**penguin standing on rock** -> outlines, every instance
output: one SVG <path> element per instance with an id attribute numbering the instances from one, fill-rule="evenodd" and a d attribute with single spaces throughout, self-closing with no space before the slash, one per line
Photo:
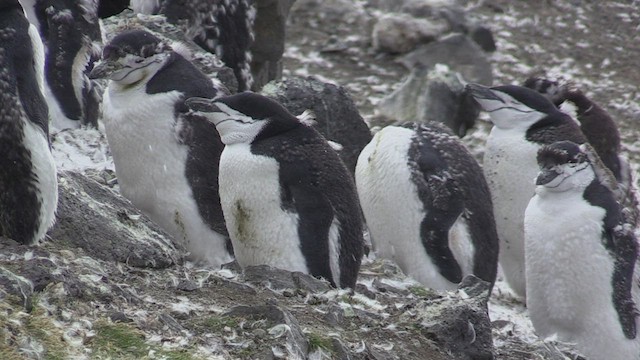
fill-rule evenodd
<path id="1" fill-rule="evenodd" d="M 166 43 L 144 30 L 131 30 L 119 34 L 104 48 L 102 61 L 89 73 L 92 78 L 104 78 L 110 80 L 104 95 L 103 116 L 107 138 L 113 157 L 120 190 L 126 198 L 179 241 L 184 242 L 193 259 L 217 266 L 231 260 L 228 238 L 218 194 L 218 164 L 223 145 L 214 125 L 188 110 L 184 103 L 185 99 L 194 96 L 214 98 L 226 89 L 214 87 L 212 80 L 202 73 L 186 58 Z"/>
<path id="2" fill-rule="evenodd" d="M 98 84 L 88 78 L 88 74 L 94 63 L 99 58 L 101 45 L 101 34 L 98 16 L 98 0 L 21 0 L 29 20 L 38 29 L 45 48 L 45 93 L 53 126 L 57 129 L 77 128 L 82 124 L 88 124 L 97 127 L 102 90 Z"/>
<path id="3" fill-rule="evenodd" d="M 44 239 L 47 230 L 54 224 L 58 197 L 58 188 L 55 165 L 50 149 L 48 134 L 48 112 L 47 105 L 42 93 L 43 83 L 44 52 L 42 44 L 35 27 L 30 25 L 18 0 L 5 0 L 0 3 L 0 173 L 0 235 L 11 238 L 23 244 L 34 244 Z"/>
<path id="4" fill-rule="evenodd" d="M 497 273 L 499 240 L 496 231 L 490 192 L 479 165 L 460 141 L 445 127 L 437 123 L 419 124 L 410 123 L 403 126 L 388 126 L 378 132 L 360 154 L 356 168 L 356 183 L 362 207 L 377 255 L 395 261 L 404 272 L 430 288 L 445 290 L 455 290 L 465 275 L 473 274 L 493 285 Z"/>
<path id="5" fill-rule="evenodd" d="M 575 343 L 578 350 L 590 360 L 640 360 L 640 348 L 638 308 L 640 299 L 638 259 L 638 245 L 633 226 L 627 222 L 610 186 L 616 180 L 605 178 L 609 173 L 598 168 L 597 156 L 587 144 L 579 145 L 566 140 L 542 147 L 536 156 L 540 171 L 536 179 L 536 193 L 527 206 L 525 216 L 527 307 L 536 332 L 542 337 L 557 335 L 559 340 Z"/>
<path id="6" fill-rule="evenodd" d="M 526 296 L 524 257 L 524 211 L 534 192 L 535 187 L 533 181 L 538 171 L 536 160 L 537 151 L 543 146 L 561 140 L 569 140 L 580 144 L 586 141 L 576 122 L 567 114 L 560 111 L 546 98 L 538 92 L 525 87 L 510 85 L 489 88 L 478 84 L 468 84 L 467 89 L 484 110 L 489 113 L 491 120 L 494 125 L 487 139 L 483 164 L 483 168 L 491 193 L 497 230 L 500 241 L 500 251 L 499 262 L 508 283 L 515 293 L 522 297 Z"/>
<path id="7" fill-rule="evenodd" d="M 237 260 L 242 267 L 263 264 L 292 271 L 299 271 L 328 280 L 333 286 L 354 288 L 363 252 L 363 240 L 361 212 L 353 179 L 335 151 L 317 131 L 291 114 L 277 102 L 261 95 L 246 92 L 213 100 L 198 98 L 186 100 L 189 107 L 204 114 L 217 128 L 225 145 L 220 162 L 220 194 L 223 211 Z"/>

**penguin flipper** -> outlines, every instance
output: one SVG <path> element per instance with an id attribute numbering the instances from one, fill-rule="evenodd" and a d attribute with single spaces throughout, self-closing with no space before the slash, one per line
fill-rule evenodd
<path id="1" fill-rule="evenodd" d="M 323 278 L 331 282 L 333 286 L 338 286 L 341 284 L 335 284 L 333 278 L 329 259 L 330 255 L 329 248 L 329 242 L 330 230 L 334 217 L 334 210 L 329 200 L 322 192 L 303 182 L 292 182 L 284 186 L 284 196 L 289 198 L 282 202 L 289 205 L 298 215 L 298 235 L 301 243 L 300 246 L 301 251 L 306 260 L 306 264 L 311 275 Z"/>
<path id="2" fill-rule="evenodd" d="M 464 202 L 455 180 L 445 172 L 442 176 L 431 176 L 425 177 L 425 182 L 417 186 L 427 188 L 419 192 L 428 192 L 429 196 L 422 195 L 421 198 L 430 200 L 430 204 L 426 205 L 425 215 L 420 228 L 421 239 L 427 253 L 438 268 L 441 275 L 453 283 L 459 283 L 462 279 L 462 271 L 449 246 L 449 232 L 451 228 L 463 213 L 464 209 Z"/>
<path id="3" fill-rule="evenodd" d="M 615 249 L 615 262 L 612 282 L 613 288 L 613 301 L 624 335 L 629 339 L 635 339 L 637 335 L 637 330 L 636 321 L 639 314 L 635 303 L 632 296 L 633 287 L 634 271 L 638 258 L 638 244 L 632 228 L 628 226 L 618 225 L 611 233 L 612 239 Z"/>

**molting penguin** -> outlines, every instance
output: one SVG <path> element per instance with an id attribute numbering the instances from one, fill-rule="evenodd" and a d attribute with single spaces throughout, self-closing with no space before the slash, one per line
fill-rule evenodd
<path id="1" fill-rule="evenodd" d="M 216 126 L 225 145 L 220 162 L 220 195 L 225 218 L 238 262 L 242 266 L 265 264 L 292 271 L 299 271 L 327 279 L 333 286 L 354 288 L 363 252 L 363 240 L 361 212 L 353 179 L 335 151 L 317 131 L 291 114 L 277 102 L 257 94 L 246 92 L 214 100 L 193 98 L 186 101 L 188 106 L 206 115 Z"/>
<path id="2" fill-rule="evenodd" d="M 404 272 L 430 288 L 446 290 L 456 289 L 463 277 L 471 273 L 493 285 L 497 273 L 499 240 L 496 231 L 490 192 L 479 165 L 465 147 L 445 126 L 436 123 L 410 124 L 401 127 L 389 126 L 378 132 L 360 154 L 356 168 L 356 183 L 362 207 L 372 238 L 374 249 L 379 256 L 395 261 Z"/>
<path id="3" fill-rule="evenodd" d="M 228 239 L 218 193 L 218 164 L 223 145 L 214 125 L 193 113 L 184 105 L 184 99 L 193 96 L 217 97 L 223 89 L 215 88 L 212 81 L 182 55 L 153 35 L 143 30 L 129 30 L 118 35 L 104 48 L 103 59 L 90 73 L 91 78 L 106 78 L 110 80 L 104 95 L 103 114 L 107 139 L 112 152 L 121 193 L 177 240 L 185 242 L 193 258 L 217 266 L 231 259 L 227 245 Z"/>
<path id="4" fill-rule="evenodd" d="M 38 30 L 45 47 L 45 94 L 48 104 L 52 126 L 58 129 L 76 128 L 83 124 L 89 124 L 97 128 L 102 89 L 87 76 L 94 63 L 99 57 L 101 45 L 101 35 L 98 17 L 98 0 L 21 0 L 29 20 Z"/>
<path id="5" fill-rule="evenodd" d="M 254 39 L 253 28 L 256 12 L 253 1 L 248 0 L 132 0 L 131 4 L 134 11 L 149 14 L 163 14 L 171 24 L 186 24 L 185 34 L 204 49 L 215 54 L 229 67 L 233 70 L 238 83 L 238 91 L 243 91 L 251 89 L 253 78 L 250 70 L 251 58 L 250 48 Z"/>
<path id="6" fill-rule="evenodd" d="M 621 208 L 609 186 L 616 180 L 600 176 L 610 174 L 598 168 L 597 157 L 586 144 L 580 145 L 567 141 L 562 141 L 541 148 L 537 156 L 540 172 L 536 180 L 536 194 L 526 207 L 525 222 L 527 305 L 531 320 L 539 336 L 546 337 L 556 334 L 560 340 L 575 343 L 579 351 L 589 359 L 600 360 L 640 359 L 640 340 L 637 332 L 639 323 L 637 308 L 640 299 L 638 259 L 638 244 L 631 225 L 627 223 Z"/>
<path id="7" fill-rule="evenodd" d="M 0 235 L 8 237 L 24 244 L 33 244 L 42 240 L 45 236 L 47 229 L 53 226 L 58 199 L 58 188 L 55 165 L 50 149 L 48 134 L 48 109 L 42 93 L 43 85 L 44 50 L 36 29 L 27 20 L 18 0 L 5 0 L 0 5 L 0 110 L 0 184 Z"/>
<path id="8" fill-rule="evenodd" d="M 620 157 L 621 145 L 620 134 L 616 124 L 609 114 L 601 107 L 590 99 L 580 90 L 567 84 L 561 85 L 558 82 L 540 78 L 530 78 L 525 81 L 524 86 L 531 88 L 543 94 L 559 107 L 566 102 L 572 103 L 576 108 L 576 116 L 580 124 L 581 129 L 588 141 L 593 147 L 603 162 L 611 171 L 619 182 L 629 175 L 628 163 Z"/>
<path id="9" fill-rule="evenodd" d="M 524 234 L 523 225 L 524 211 L 535 190 L 533 180 L 537 174 L 536 153 L 541 146 L 562 140 L 568 140 L 584 144 L 585 139 L 576 122 L 568 115 L 560 111 L 547 99 L 536 91 L 524 87 L 509 85 L 490 88 L 475 84 L 468 84 L 467 88 L 484 110 L 488 112 L 494 125 L 487 139 L 483 164 L 483 168 L 492 196 L 496 224 L 500 245 L 500 254 L 499 261 L 508 284 L 520 296 L 526 296 L 524 265 Z"/>

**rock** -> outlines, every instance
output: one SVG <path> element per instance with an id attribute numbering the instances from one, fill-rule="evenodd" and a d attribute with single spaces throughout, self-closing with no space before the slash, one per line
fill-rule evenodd
<path id="1" fill-rule="evenodd" d="M 440 65 L 433 69 L 419 67 L 413 70 L 405 82 L 395 91 L 380 101 L 378 108 L 380 114 L 399 123 L 410 121 L 419 122 L 434 121 L 444 123 L 458 136 L 463 137 L 469 128 L 473 127 L 480 111 L 479 106 L 465 90 L 465 82 L 457 72 L 450 71 L 446 66 Z"/>
<path id="2" fill-rule="evenodd" d="M 107 18 L 103 20 L 104 35 L 107 43 L 120 32 L 131 29 L 143 29 L 149 31 L 159 38 L 164 39 L 172 43 L 179 43 L 191 52 L 191 61 L 205 74 L 210 78 L 219 80 L 231 93 L 236 93 L 239 85 L 232 69 L 228 67 L 215 55 L 204 50 L 189 39 L 185 35 L 179 28 L 167 21 L 165 16 L 161 15 L 153 15 L 135 14 L 132 10 L 127 10 L 117 15 Z"/>
<path id="3" fill-rule="evenodd" d="M 469 31 L 471 37 L 484 51 L 489 52 L 493 52 L 497 49 L 495 41 L 493 34 L 490 29 L 484 26 L 480 25 L 473 25 Z"/>
<path id="4" fill-rule="evenodd" d="M 307 22 L 307 19 L 312 18 L 319 17 L 322 25 L 331 26 L 322 29 L 332 34 L 336 25 L 346 25 L 355 31 L 370 29 L 370 24 L 371 18 L 358 3 L 350 0 L 297 0 L 291 10 L 291 15 L 289 20 L 292 22 L 303 21 Z M 319 24 L 308 24 L 308 26 L 317 28 Z M 313 15 L 308 14 L 313 13 Z"/>
<path id="5" fill-rule="evenodd" d="M 285 338 L 285 348 L 289 358 L 296 358 L 305 359 L 308 352 L 308 343 L 296 318 L 287 310 L 273 304 L 250 306 L 235 306 L 225 313 L 224 316 L 229 316 L 245 318 L 256 320 L 264 319 L 268 321 L 270 327 L 267 333 L 273 338 Z"/>
<path id="6" fill-rule="evenodd" d="M 263 87 L 262 94 L 278 101 L 294 115 L 300 115 L 306 110 L 311 110 L 315 116 L 316 123 L 314 126 L 326 139 L 340 144 L 342 148 L 338 153 L 350 171 L 354 173 L 358 155 L 361 151 L 372 138 L 369 128 L 360 115 L 353 101 L 343 87 L 325 83 L 310 77 L 306 78 L 293 77 L 281 82 L 272 82 Z"/>
<path id="7" fill-rule="evenodd" d="M 460 289 L 458 295 L 452 294 L 445 297 L 427 300 L 418 304 L 418 312 L 417 321 L 426 337 L 431 339 L 455 356 L 456 359 L 493 359 L 493 346 L 491 334 L 491 323 L 488 315 L 487 302 L 491 286 L 491 284 L 469 274 L 462 282 L 466 287 Z M 468 288 L 472 290 L 468 292 L 464 290 Z"/>
<path id="8" fill-rule="evenodd" d="M 266 265 L 258 265 L 256 266 L 249 266 L 244 269 L 244 277 L 245 281 L 255 284 L 263 285 L 275 290 L 292 289 L 299 289 L 310 292 L 315 293 L 331 290 L 331 286 L 327 281 L 315 278 L 313 276 L 299 272 L 292 272 L 276 268 Z"/>
<path id="9" fill-rule="evenodd" d="M 448 30 L 447 21 L 438 20 L 417 19 L 409 15 L 403 14 L 389 14 L 379 19 L 374 27 L 372 36 L 374 49 L 381 52 L 385 52 L 394 54 L 399 53 L 405 53 L 414 49 L 419 45 L 427 43 L 432 41 Z"/>
<path id="10" fill-rule="evenodd" d="M 72 250 L 80 248 L 87 254 L 97 259 L 120 262 L 139 267 L 164 268 L 181 262 L 184 249 L 172 242 L 172 238 L 133 207 L 131 203 L 116 193 L 79 173 L 69 172 L 60 172 L 59 177 L 59 200 L 56 225 L 49 232 L 50 242 L 60 247 Z"/>
<path id="11" fill-rule="evenodd" d="M 285 43 L 286 23 L 291 7 L 296 0 L 258 0 L 255 2 L 256 10 L 256 16 L 254 24 L 254 29 L 255 39 L 251 47 L 252 56 L 251 69 L 254 80 L 252 87 L 252 91 L 260 91 L 264 85 L 270 81 L 282 78 L 282 57 L 284 50 Z"/>
<path id="12" fill-rule="evenodd" d="M 419 67 L 430 69 L 435 67 L 436 64 L 445 64 L 452 70 L 460 73 L 466 81 L 491 86 L 493 81 L 492 67 L 487 57 L 482 48 L 467 36 L 463 34 L 451 34 L 437 41 L 422 46 L 402 57 L 400 61 L 404 66 L 410 70 Z"/>

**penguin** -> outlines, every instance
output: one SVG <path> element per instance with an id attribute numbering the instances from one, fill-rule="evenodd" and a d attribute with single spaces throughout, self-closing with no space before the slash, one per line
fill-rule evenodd
<path id="1" fill-rule="evenodd" d="M 36 29 L 30 25 L 18 0 L 5 0 L 0 5 L 0 106 L 0 170 L 0 235 L 10 238 L 22 244 L 31 245 L 41 242 L 45 237 L 47 230 L 55 223 L 55 213 L 58 201 L 58 188 L 55 163 L 51 152 L 48 131 L 48 109 L 43 94 L 44 50 Z"/>
<path id="2" fill-rule="evenodd" d="M 498 235 L 500 242 L 499 262 L 507 282 L 514 292 L 521 297 L 526 298 L 526 288 L 524 262 L 524 211 L 535 190 L 533 180 L 537 173 L 536 155 L 539 148 L 547 144 L 562 140 L 569 140 L 580 144 L 587 142 L 577 123 L 567 114 L 560 111 L 546 98 L 538 92 L 522 86 L 508 85 L 489 88 L 478 84 L 468 84 L 467 88 L 484 111 L 488 112 L 494 126 L 487 138 L 483 163 L 483 170 L 491 192 Z"/>
<path id="3" fill-rule="evenodd" d="M 225 145 L 220 161 L 219 177 L 222 208 L 237 260 L 241 267 L 263 264 L 291 271 L 297 271 L 326 279 L 335 287 L 354 288 L 363 253 L 363 228 L 361 212 L 354 181 L 346 167 L 324 137 L 313 128 L 290 113 L 279 103 L 264 96 L 249 92 L 244 92 L 218 99 L 192 98 L 186 102 L 190 108 L 201 113 L 216 126 Z"/>
<path id="4" fill-rule="evenodd" d="M 633 226 L 627 222 L 610 186 L 612 182 L 600 175 L 605 174 L 592 159 L 597 157 L 588 144 L 579 145 L 569 141 L 559 141 L 541 148 L 536 155 L 540 171 L 535 180 L 536 190 L 526 209 L 524 221 L 525 237 L 527 305 L 531 320 L 537 334 L 541 337 L 556 335 L 559 340 L 574 343 L 580 353 L 593 360 L 619 360 L 640 359 L 640 340 L 638 336 L 638 306 L 640 299 L 640 272 L 638 268 L 638 245 Z"/>
<path id="5" fill-rule="evenodd" d="M 215 98 L 226 91 L 223 87 L 215 87 L 214 82 L 195 67 L 188 59 L 165 42 L 145 30 L 129 30 L 116 35 L 103 51 L 102 59 L 89 74 L 91 78 L 109 79 L 103 98 L 103 119 L 108 143 L 112 153 L 121 193 L 153 221 L 185 245 L 194 261 L 216 267 L 233 260 L 218 194 L 218 162 L 224 146 L 215 127 L 202 117 L 189 111 L 184 103 L 185 99 L 194 96 Z"/>
<path id="6" fill-rule="evenodd" d="M 98 0 L 21 0 L 29 20 L 38 30 L 45 49 L 45 92 L 53 128 L 60 130 L 77 128 L 83 125 L 97 126 L 100 107 L 102 90 L 98 84 L 90 80 L 87 75 L 99 57 L 101 46 L 101 34 L 98 16 Z"/>
<path id="7" fill-rule="evenodd" d="M 360 153 L 355 172 L 357 190 L 376 254 L 396 262 L 403 271 L 428 287 L 439 290 L 454 290 L 466 275 L 473 274 L 493 285 L 497 274 L 499 247 L 490 192 L 480 166 L 460 140 L 443 125 L 434 122 L 425 124 L 409 123 L 400 126 L 388 126 L 376 133 L 372 140 Z"/>
<path id="8" fill-rule="evenodd" d="M 621 139 L 619 130 L 614 120 L 603 108 L 589 98 L 578 88 L 566 84 L 560 85 L 558 82 L 542 78 L 532 77 L 525 81 L 524 86 L 534 89 L 547 97 L 559 108 L 564 102 L 574 104 L 576 111 L 576 117 L 580 124 L 581 130 L 602 161 L 613 174 L 619 182 L 628 182 L 629 173 L 630 169 L 626 160 L 621 155 Z"/>
<path id="9" fill-rule="evenodd" d="M 135 12 L 147 14 L 161 14 L 166 16 L 168 22 L 178 25 L 185 25 L 185 34 L 206 51 L 216 54 L 225 64 L 233 70 L 238 83 L 238 92 L 250 90 L 253 83 L 253 78 L 250 67 L 252 57 L 250 48 L 254 40 L 253 26 L 256 15 L 254 1 L 247 0 L 132 0 L 131 5 Z"/>

